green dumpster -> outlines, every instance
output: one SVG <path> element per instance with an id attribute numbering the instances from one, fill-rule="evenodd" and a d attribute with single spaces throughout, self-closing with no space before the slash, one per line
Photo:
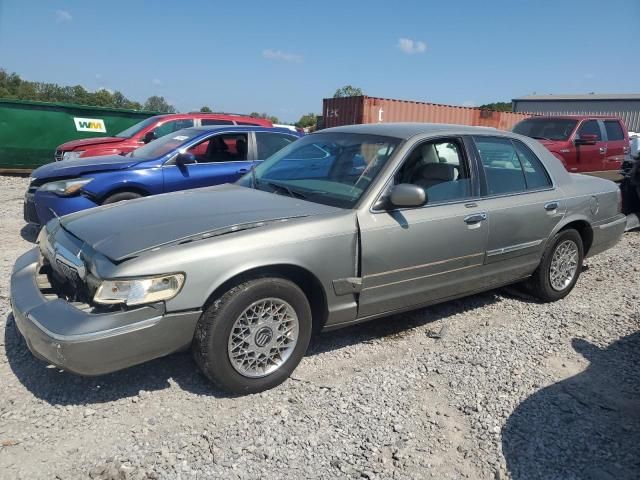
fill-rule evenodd
<path id="1" fill-rule="evenodd" d="M 136 123 L 157 113 L 153 112 L 97 107 L 68 104 L 4 99 L 0 99 L 0 170 L 29 170 L 53 161 L 55 148 L 66 141 L 94 137 L 113 136 Z"/>

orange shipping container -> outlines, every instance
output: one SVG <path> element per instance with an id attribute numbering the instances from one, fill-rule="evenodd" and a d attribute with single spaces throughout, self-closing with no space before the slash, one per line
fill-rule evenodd
<path id="1" fill-rule="evenodd" d="M 501 112 L 476 108 L 437 104 L 362 96 L 356 97 L 328 98 L 323 100 L 323 116 L 324 128 L 354 124 L 369 123 L 414 122 L 442 123 L 492 127 L 504 130 L 510 130 L 517 122 L 530 116 L 523 113 Z"/>

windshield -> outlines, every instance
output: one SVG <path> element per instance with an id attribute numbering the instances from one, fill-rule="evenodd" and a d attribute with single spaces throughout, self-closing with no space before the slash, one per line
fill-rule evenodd
<path id="1" fill-rule="evenodd" d="M 577 120 L 569 119 L 555 119 L 540 118 L 536 119 L 530 119 L 524 120 L 515 125 L 512 132 L 533 138 L 545 140 L 567 140 L 577 124 Z"/>
<path id="2" fill-rule="evenodd" d="M 130 157 L 140 159 L 153 159 L 161 157 L 174 150 L 178 149 L 183 145 L 187 143 L 194 138 L 202 134 L 202 130 L 190 129 L 183 129 L 160 138 L 149 143 L 133 151 L 129 155 Z"/>
<path id="3" fill-rule="evenodd" d="M 299 139 L 273 155 L 256 167 L 254 172 L 246 174 L 237 183 L 244 186 L 304 199 L 314 202 L 344 208 L 353 208 L 400 143 L 400 139 L 370 135 L 343 133 L 319 133 Z"/>
<path id="4" fill-rule="evenodd" d="M 150 125 L 158 121 L 158 117 L 150 117 L 140 122 L 135 124 L 119 133 L 114 136 L 124 138 L 129 138 L 135 135 Z"/>

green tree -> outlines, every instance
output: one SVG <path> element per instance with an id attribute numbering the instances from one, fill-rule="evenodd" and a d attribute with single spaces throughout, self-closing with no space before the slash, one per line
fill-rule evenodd
<path id="1" fill-rule="evenodd" d="M 495 103 L 490 103 L 482 105 L 478 108 L 483 109 L 485 109 L 498 111 L 511 112 L 512 110 L 512 103 L 510 102 L 493 102 Z"/>
<path id="2" fill-rule="evenodd" d="M 212 109 L 208 106 L 204 105 L 206 106 L 204 106 L 200 108 L 200 112 L 207 113 L 212 113 Z"/>
<path id="3" fill-rule="evenodd" d="M 361 88 L 355 87 L 351 85 L 346 85 L 336 90 L 333 96 L 333 98 L 351 97 L 356 96 L 363 96 L 364 94 Z"/>
<path id="4" fill-rule="evenodd" d="M 311 128 L 311 129 L 315 128 L 317 119 L 317 115 L 314 113 L 307 113 L 309 114 L 302 115 L 300 119 L 295 124 L 296 127 L 303 128 Z"/>
<path id="5" fill-rule="evenodd" d="M 279 118 L 276 116 L 270 115 L 266 113 L 253 112 L 249 114 L 251 115 L 249 116 L 256 118 L 260 118 L 269 120 L 273 123 L 276 124 L 280 123 Z"/>
<path id="6" fill-rule="evenodd" d="M 129 100 L 120 92 L 111 92 L 105 89 L 101 89 L 95 92 L 90 92 L 80 85 L 70 86 L 63 86 L 53 83 L 27 81 L 22 79 L 15 73 L 8 74 L 4 69 L 0 69 L 0 98 L 53 102 L 60 102 L 94 106 L 134 109 L 140 110 L 143 106 L 138 102 Z M 169 105 L 165 105 L 165 109 L 174 109 Z M 165 103 L 163 97 L 158 97 Z"/>
<path id="7" fill-rule="evenodd" d="M 144 105 L 144 110 L 154 111 L 164 113 L 175 113 L 176 111 L 175 107 L 169 104 L 168 103 L 163 96 L 150 96 L 146 101 Z"/>

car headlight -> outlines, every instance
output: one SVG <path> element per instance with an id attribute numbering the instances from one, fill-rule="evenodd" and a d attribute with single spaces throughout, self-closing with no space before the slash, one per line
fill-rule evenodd
<path id="1" fill-rule="evenodd" d="M 55 181 L 47 183 L 38 188 L 37 190 L 53 192 L 61 196 L 69 196 L 78 192 L 81 188 L 89 183 L 94 179 L 91 178 L 81 178 L 77 179 L 72 179 Z"/>
<path id="2" fill-rule="evenodd" d="M 78 150 L 80 151 L 72 151 L 64 152 L 62 158 L 63 162 L 65 160 L 71 160 L 79 158 L 82 153 L 83 155 L 84 151 L 82 150 Z"/>
<path id="3" fill-rule="evenodd" d="M 184 282 L 185 277 L 184 274 L 171 274 L 162 276 L 120 280 L 104 280 L 98 288 L 94 297 L 95 302 L 101 304 L 116 304 L 137 305 L 172 299 L 171 298 L 178 294 Z"/>

